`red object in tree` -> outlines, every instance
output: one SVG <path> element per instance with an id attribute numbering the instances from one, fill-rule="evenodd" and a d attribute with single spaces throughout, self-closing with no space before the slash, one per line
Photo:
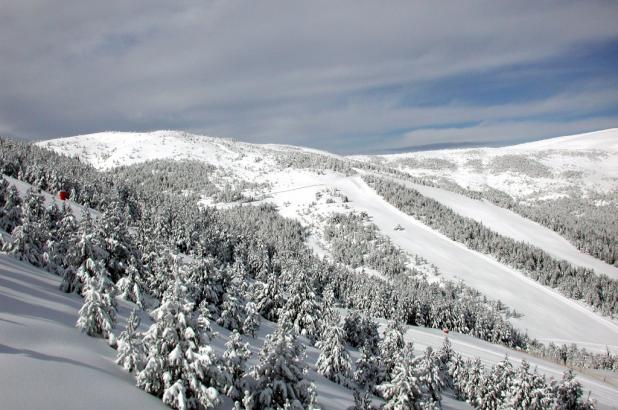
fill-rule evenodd
<path id="1" fill-rule="evenodd" d="M 58 195 L 59 199 L 64 201 L 65 200 L 69 199 L 69 194 L 65 191 L 61 190 Z"/>

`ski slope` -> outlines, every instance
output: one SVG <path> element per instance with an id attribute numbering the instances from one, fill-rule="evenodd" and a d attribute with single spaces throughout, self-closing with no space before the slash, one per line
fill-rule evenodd
<path id="1" fill-rule="evenodd" d="M 575 265 L 592 269 L 596 272 L 605 274 L 614 279 L 618 279 L 618 268 L 580 251 L 566 239 L 554 231 L 521 216 L 511 211 L 497 206 L 489 202 L 469 198 L 463 195 L 440 188 L 431 187 L 396 179 L 396 181 L 410 187 L 450 208 L 457 213 L 481 223 L 490 229 L 500 234 L 532 245 L 541 248 L 551 255 L 559 259 L 563 259 Z"/>
<path id="2" fill-rule="evenodd" d="M 434 264 L 450 279 L 461 280 L 491 298 L 500 300 L 524 316 L 510 319 L 516 326 L 544 342 L 575 343 L 590 350 L 602 352 L 608 347 L 613 351 L 618 351 L 618 325 L 613 321 L 597 314 L 576 302 L 565 297 L 485 255 L 471 250 L 435 231 L 389 204 L 363 182 L 359 176 L 347 177 L 330 174 L 318 178 L 324 186 L 336 187 L 349 198 L 351 207 L 358 211 L 366 211 L 372 218 L 372 222 L 397 245 L 409 253 L 421 255 Z M 294 203 L 282 211 L 288 216 L 294 216 Z M 404 231 L 396 231 L 392 229 L 398 224 L 402 225 Z M 301 199 L 306 195 L 297 191 L 294 196 Z M 288 194 L 284 194 L 286 202 L 295 199 Z M 312 193 L 315 187 L 305 187 Z M 280 203 L 281 199 L 277 200 L 274 194 L 275 202 Z"/>

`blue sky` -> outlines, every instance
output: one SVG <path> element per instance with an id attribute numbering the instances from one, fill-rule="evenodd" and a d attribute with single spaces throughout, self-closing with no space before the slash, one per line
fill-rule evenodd
<path id="1" fill-rule="evenodd" d="M 612 1 L 520 1 L 516 2 L 472 1 L 432 2 L 351 0 L 347 1 L 176 1 L 149 0 L 96 2 L 67 0 L 60 9 L 55 2 L 40 0 L 5 3 L 0 11 L 0 135 L 32 139 L 49 138 L 109 130 L 133 130 L 176 129 L 255 142 L 272 142 L 311 146 L 342 153 L 389 152 L 429 145 L 498 145 L 614 127 L 618 127 L 618 5 Z"/>

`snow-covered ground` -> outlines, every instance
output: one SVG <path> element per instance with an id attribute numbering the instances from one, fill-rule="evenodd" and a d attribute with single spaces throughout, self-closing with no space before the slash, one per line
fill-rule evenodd
<path id="1" fill-rule="evenodd" d="M 52 408 L 75 409 L 91 408 L 96 409 L 138 409 L 165 408 L 160 400 L 136 388 L 133 377 L 114 363 L 115 353 L 104 340 L 83 335 L 74 327 L 82 301 L 78 296 L 58 291 L 60 278 L 4 254 L 0 254 L 0 393 L 3 409 L 31 409 Z M 479 357 L 487 365 L 495 364 L 508 354 L 515 366 L 525 359 L 548 377 L 560 378 L 565 369 L 561 366 L 467 336 L 451 333 L 449 337 L 455 350 L 467 358 Z M 319 405 L 324 409 L 342 409 L 352 404 L 352 392 L 319 376 L 310 369 L 307 377 L 315 382 Z M 618 396 L 618 388 L 593 377 L 578 375 L 579 379 L 586 390 L 591 390 L 601 409 L 611 408 Z M 439 349 L 444 337 L 440 330 L 408 327 L 406 338 L 414 342 L 416 352 L 422 352 L 428 345 Z M 250 364 L 254 364 L 265 335 L 274 331 L 275 323 L 263 321 L 256 339 L 246 338 L 254 355 Z M 132 305 L 119 301 L 119 320 L 115 332 L 122 330 Z M 219 334 L 213 342 L 214 350 L 220 354 L 229 332 L 215 325 L 213 327 Z M 446 393 L 442 403 L 444 409 L 459 409 L 470 408 L 466 404 L 455 400 Z M 306 361 L 310 367 L 316 362 L 319 353 L 314 347 L 308 347 Z M 230 408 L 231 402 L 227 399 L 219 408 Z M 144 316 L 141 329 L 145 329 L 149 319 Z M 354 351 L 351 358 L 358 358 L 358 352 Z"/>
<path id="2" fill-rule="evenodd" d="M 152 133 L 104 133 L 46 141 L 38 144 L 69 155 L 76 155 L 101 169 L 158 158 L 190 159 L 201 160 L 220 168 L 226 173 L 251 182 L 264 183 L 270 188 L 260 198 L 277 204 L 282 215 L 297 219 L 312 229 L 311 246 L 318 254 L 327 255 L 327 247 L 320 239 L 320 219 L 332 212 L 366 211 L 383 234 L 390 236 L 393 242 L 411 255 L 419 255 L 438 268 L 446 277 L 463 281 L 491 298 L 500 300 L 524 316 L 511 321 L 517 326 L 543 341 L 574 342 L 591 350 L 604 351 L 606 346 L 618 352 L 618 326 L 612 321 L 507 267 L 488 256 L 470 250 L 438 233 L 388 204 L 356 176 L 348 177 L 329 171 L 303 170 L 283 166 L 277 162 L 276 155 L 299 152 L 328 155 L 297 147 L 249 144 L 170 131 L 161 131 Z M 618 136 L 618 130 L 609 130 L 588 135 L 547 141 L 535 149 L 534 144 L 496 149 L 452 150 L 385 156 L 377 159 L 390 163 L 402 158 L 431 159 L 437 156 L 457 164 L 455 168 L 443 167 L 430 171 L 446 176 L 485 183 L 495 180 L 505 182 L 513 191 L 546 189 L 548 194 L 554 193 L 556 186 L 579 185 L 593 189 L 597 183 L 604 186 L 613 184 L 618 171 L 610 161 L 614 156 L 618 165 L 618 151 L 611 142 Z M 439 192 L 435 195 L 450 203 L 459 202 L 458 212 L 475 211 L 475 217 L 502 233 L 540 246 L 549 252 L 583 266 L 597 267 L 599 271 L 615 275 L 614 269 L 583 254 L 557 235 L 529 221 L 523 222 L 511 213 L 493 208 L 488 203 L 481 206 Z M 494 158 L 515 153 L 531 155 L 551 170 L 551 176 L 533 177 L 511 172 L 489 172 L 489 165 Z M 334 187 L 350 199 L 350 203 L 325 206 L 316 202 L 316 193 Z M 561 178 L 560 171 L 568 165 L 587 172 L 595 171 L 588 182 Z M 479 173 L 469 161 L 480 157 L 482 169 Z M 402 232 L 392 229 L 398 224 L 403 226 Z M 606 151 L 599 151 L 604 144 L 610 148 Z M 557 154 L 562 162 L 555 160 Z M 567 148 L 559 148 L 568 143 Z"/>
<path id="3" fill-rule="evenodd" d="M 30 410 L 47 408 L 54 409 L 148 409 L 167 408 L 160 400 L 135 387 L 134 377 L 114 363 L 116 353 L 103 339 L 89 337 L 80 333 L 75 324 L 82 301 L 77 295 L 63 293 L 59 290 L 60 278 L 0 252 L 0 396 L 2 400 L 0 408 Z M 315 383 L 319 407 L 325 410 L 335 410 L 344 409 L 353 404 L 353 392 L 320 376 L 313 369 L 320 352 L 310 345 L 306 352 L 306 362 L 309 368 L 307 377 Z M 267 335 L 275 330 L 276 324 L 264 320 L 255 338 L 243 337 L 249 344 L 253 355 L 248 365 L 256 364 L 259 351 Z M 214 324 L 212 329 L 219 334 L 212 342 L 215 352 L 221 355 L 230 332 Z M 133 306 L 120 300 L 119 307 L 119 321 L 115 330 L 116 335 L 124 328 L 126 320 Z M 445 394 L 442 408 L 455 410 L 471 408 L 465 403 L 460 402 Z M 219 409 L 230 409 L 234 406 L 229 399 L 225 398 Z M 141 329 L 145 330 L 150 320 L 142 313 L 143 321 Z M 358 352 L 353 352 L 352 357 L 358 359 Z"/>
<path id="4" fill-rule="evenodd" d="M 136 388 L 132 376 L 114 363 L 115 353 L 102 339 L 92 338 L 82 334 L 75 328 L 77 314 L 82 302 L 78 296 L 62 293 L 58 288 L 60 281 L 58 277 L 44 272 L 4 254 L 0 255 L 0 407 L 7 409 L 123 409 L 147 409 L 166 408 L 160 400 Z M 119 313 L 122 320 L 127 318 L 127 305 L 121 304 Z"/>
<path id="5" fill-rule="evenodd" d="M 618 187 L 618 128 L 589 133 L 549 139 L 535 142 L 499 148 L 452 149 L 374 156 L 357 156 L 353 158 L 365 161 L 380 162 L 397 168 L 414 176 L 436 179 L 442 178 L 466 188 L 482 190 L 488 186 L 507 193 L 517 199 L 524 200 L 558 197 L 570 192 L 574 192 L 586 195 L 592 192 L 608 193 L 615 192 Z"/>
<path id="6" fill-rule="evenodd" d="M 400 180 L 396 181 L 413 188 L 422 194 L 447 206 L 462 216 L 470 218 L 482 223 L 487 227 L 502 235 L 537 246 L 557 258 L 566 260 L 575 265 L 592 269 L 599 273 L 603 273 L 614 279 L 618 279 L 618 267 L 610 265 L 579 250 L 561 235 L 535 222 L 525 218 L 509 210 L 497 206 L 487 201 L 475 200 L 460 194 L 451 192 L 441 188 L 431 187 Z"/>
<path id="7" fill-rule="evenodd" d="M 519 327 L 528 331 L 530 335 L 544 341 L 573 342 L 592 350 L 604 351 L 606 345 L 618 352 L 618 324 L 595 313 L 573 301 L 483 254 L 473 251 L 435 231 L 389 204 L 366 185 L 360 177 L 341 178 L 331 183 L 348 196 L 353 208 L 366 212 L 373 217 L 372 221 L 399 246 L 408 252 L 421 255 L 438 267 L 440 271 L 450 278 L 463 281 L 493 299 L 499 299 L 522 314 L 521 318 L 511 320 Z M 405 230 L 399 231 L 392 229 L 399 223 Z"/>

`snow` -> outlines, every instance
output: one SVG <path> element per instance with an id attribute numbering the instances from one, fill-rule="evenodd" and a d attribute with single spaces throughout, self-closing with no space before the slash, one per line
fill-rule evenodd
<path id="1" fill-rule="evenodd" d="M 0 393 L 3 409 L 34 409 L 51 408 L 74 409 L 98 409 L 123 408 L 146 409 L 166 408 L 160 400 L 136 388 L 132 377 L 114 363 L 115 353 L 104 340 L 92 338 L 82 334 L 74 327 L 82 301 L 77 295 L 61 293 L 58 288 L 61 279 L 4 254 L 0 254 Z M 125 321 L 129 311 L 127 304 L 121 304 L 119 315 Z"/>
<path id="2" fill-rule="evenodd" d="M 437 266 L 444 275 L 455 280 L 461 280 L 491 298 L 500 300 L 524 316 L 510 319 L 517 327 L 527 331 L 530 336 L 546 341 L 569 341 L 591 350 L 603 352 L 607 346 L 614 351 L 618 351 L 618 325 L 613 321 L 593 312 L 576 302 L 506 266 L 483 254 L 473 251 L 435 231 L 389 204 L 363 182 L 359 176 L 333 178 L 331 183 L 348 196 L 354 209 L 365 211 L 373 217 L 372 221 L 396 244 L 409 253 L 421 255 Z M 397 232 L 391 228 L 400 223 L 405 230 Z"/>
<path id="3" fill-rule="evenodd" d="M 511 148 L 515 150 L 544 150 L 549 149 L 572 150 L 589 150 L 618 151 L 618 128 L 613 128 L 604 130 L 574 135 L 553 138 L 536 141 L 512 146 Z"/>
<path id="4" fill-rule="evenodd" d="M 523 144 L 499 148 L 453 149 L 375 156 L 356 156 L 351 158 L 363 161 L 379 161 L 415 176 L 437 180 L 445 179 L 466 188 L 477 190 L 485 190 L 488 186 L 507 193 L 517 199 L 526 200 L 538 200 L 549 195 L 560 196 L 570 192 L 595 193 L 611 193 L 618 189 L 618 128 L 596 132 L 555 138 Z M 496 171 L 492 169 L 495 161 L 507 160 L 509 156 L 518 156 L 548 168 L 549 174 L 536 174 L 531 170 L 524 168 L 516 170 Z M 450 167 L 436 166 L 436 160 L 449 162 Z M 564 173 L 572 173 L 570 177 Z"/>
<path id="5" fill-rule="evenodd" d="M 544 250 L 554 257 L 567 260 L 572 264 L 592 269 L 599 273 L 603 273 L 614 279 L 618 279 L 618 267 L 613 266 L 580 251 L 566 239 L 555 232 L 533 221 L 527 219 L 509 210 L 497 206 L 485 201 L 477 200 L 439 188 L 425 186 L 404 181 L 398 179 L 397 182 L 404 184 L 418 191 L 422 194 L 447 206 L 460 215 L 476 220 L 497 233 L 519 241 L 523 241 Z"/>
<path id="6" fill-rule="evenodd" d="M 83 335 L 74 327 L 82 301 L 77 295 L 61 293 L 58 289 L 60 278 L 4 254 L 0 254 L 0 394 L 3 408 L 16 409 L 60 408 L 67 409 L 102 409 L 117 408 L 146 409 L 167 408 L 160 400 L 137 388 L 133 376 L 114 363 L 116 351 L 110 348 L 104 340 Z M 317 374 L 314 369 L 320 352 L 315 348 L 308 345 L 306 363 L 310 367 L 306 377 L 315 383 L 320 408 L 327 410 L 344 409 L 353 403 L 352 391 L 334 383 Z M 243 340 L 250 343 L 252 355 L 248 365 L 256 365 L 259 352 L 266 336 L 275 330 L 277 324 L 263 320 L 255 339 L 242 336 Z M 218 334 L 212 342 L 212 347 L 220 357 L 231 332 L 212 323 L 212 327 Z M 119 300 L 119 321 L 114 331 L 117 335 L 124 327 L 133 305 Z M 442 404 L 445 409 L 462 409 L 470 407 L 446 396 Z M 227 397 L 219 408 L 224 409 L 232 408 L 232 402 Z M 150 322 L 142 313 L 142 324 L 139 330 L 145 330 Z"/>
<path id="7" fill-rule="evenodd" d="M 325 216 L 333 212 L 366 211 L 383 234 L 411 255 L 419 255 L 438 267 L 445 278 L 460 280 L 491 298 L 500 300 L 524 316 L 511 320 L 513 324 L 544 341 L 575 342 L 591 350 L 604 351 L 606 346 L 618 352 L 618 327 L 615 322 L 591 311 L 586 306 L 569 299 L 485 255 L 472 251 L 431 229 L 388 204 L 357 177 L 347 177 L 333 172 L 286 168 L 278 165 L 275 155 L 294 151 L 321 153 L 298 147 L 250 144 L 171 131 L 159 131 L 151 133 L 103 133 L 46 141 L 39 144 L 69 155 L 76 155 L 101 169 L 158 158 L 189 159 L 201 160 L 222 169 L 221 174 L 267 185 L 269 190 L 256 196 L 260 201 L 274 202 L 283 216 L 296 219 L 311 230 L 309 245 L 319 256 L 328 256 L 328 247 L 320 237 Z M 544 196 L 561 195 L 570 187 L 600 190 L 618 187 L 618 152 L 610 142 L 618 136 L 617 129 L 582 136 L 566 137 L 525 145 L 493 149 L 455 150 L 435 151 L 362 158 L 357 159 L 384 161 L 388 164 L 403 158 L 422 160 L 443 159 L 455 164 L 453 169 L 405 169 L 411 173 L 449 178 L 464 186 L 483 187 L 488 185 L 522 197 L 532 195 Z M 424 190 L 447 205 L 457 207 L 456 211 L 479 220 L 502 234 L 538 245 L 553 255 L 564 258 L 578 265 L 592 267 L 597 271 L 616 276 L 615 269 L 578 251 L 564 239 L 544 228 L 504 210 L 440 191 Z M 493 158 L 514 154 L 529 155 L 551 168 L 551 176 L 533 177 L 513 172 L 491 173 L 486 168 Z M 349 203 L 336 202 L 329 204 L 316 200 L 316 194 L 330 188 L 337 188 L 350 199 Z M 570 179 L 559 176 L 563 169 L 583 171 L 582 178 Z M 477 159 L 485 168 L 478 172 L 468 161 Z M 397 224 L 403 225 L 404 231 L 393 231 Z M 609 149 L 599 153 L 597 148 L 608 145 Z M 213 204 L 219 206 L 234 206 L 234 204 Z M 212 204 L 206 197 L 203 204 Z"/>

